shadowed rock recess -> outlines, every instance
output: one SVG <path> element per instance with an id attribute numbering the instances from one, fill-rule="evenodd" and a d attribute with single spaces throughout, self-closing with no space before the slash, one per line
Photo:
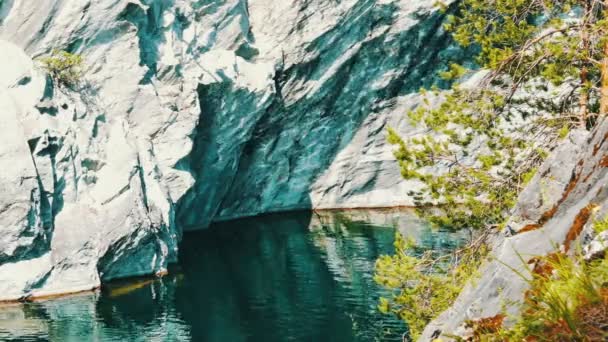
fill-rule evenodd
<path id="1" fill-rule="evenodd" d="M 403 181 L 384 136 L 388 123 L 404 134 L 415 134 L 404 118 L 405 112 L 419 101 L 414 93 L 420 86 L 433 84 L 438 70 L 444 70 L 447 59 L 465 58 L 465 54 L 451 44 L 441 25 L 444 15 L 432 11 L 433 1 L 395 0 L 195 0 L 5 0 L 0 2 L 0 122 L 2 126 L 0 153 L 0 301 L 94 289 L 104 280 L 161 272 L 175 259 L 182 230 L 202 229 L 215 221 L 293 209 L 383 207 L 413 204 L 405 194 L 419 185 Z M 34 60 L 55 48 L 84 55 L 86 75 L 75 90 L 54 86 Z"/>

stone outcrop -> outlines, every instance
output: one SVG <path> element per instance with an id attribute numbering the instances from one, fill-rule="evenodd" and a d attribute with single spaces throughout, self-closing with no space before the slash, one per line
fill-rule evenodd
<path id="1" fill-rule="evenodd" d="M 3 171 L 0 177 L 1 196 L 0 225 L 2 232 L 0 240 L 0 300 L 6 300 L 88 290 L 99 286 L 100 281 L 129 276 L 163 272 L 170 261 L 175 260 L 178 236 L 173 228 L 169 198 L 154 174 L 149 155 L 143 155 L 125 122 L 117 119 L 107 131 L 97 128 L 100 118 L 92 113 L 85 94 L 71 95 L 52 90 L 45 74 L 38 70 L 21 49 L 11 43 L 0 41 L 2 76 L 0 87 L 0 117 L 3 132 L 0 156 Z M 105 145 L 95 145 L 97 139 L 105 139 Z"/>
<path id="2" fill-rule="evenodd" d="M 604 118 L 591 133 L 584 131 L 573 131 L 566 140 L 562 142 L 540 168 L 525 190 L 521 194 L 506 229 L 496 237 L 491 254 L 492 258 L 479 270 L 480 277 L 465 287 L 453 306 L 443 313 L 425 329 L 420 341 L 428 341 L 439 335 L 467 335 L 463 323 L 468 320 L 489 319 L 503 313 L 505 304 L 507 313 L 513 315 L 517 313 L 529 284 L 517 274 L 530 275 L 538 256 L 547 255 L 558 250 L 573 253 L 580 245 L 588 258 L 596 257 L 605 251 L 605 234 L 596 235 L 593 228 L 594 221 L 604 219 L 608 214 L 608 122 Z"/>
<path id="3" fill-rule="evenodd" d="M 162 272 L 174 258 L 182 230 L 205 228 L 213 221 L 293 209 L 399 206 L 413 204 L 405 194 L 418 184 L 402 181 L 383 132 L 389 123 L 404 134 L 413 133 L 403 115 L 419 101 L 413 93 L 421 86 L 431 84 L 448 59 L 465 58 L 465 54 L 452 46 L 441 26 L 444 14 L 433 12 L 433 2 L 404 0 L 221 0 L 9 0 L 0 2 L 0 37 L 2 41 L 0 61 L 0 120 L 2 127 L 0 194 L 0 300 L 88 289 L 112 278 Z M 79 86 L 71 90 L 53 85 L 31 60 L 47 54 L 55 48 L 83 55 L 86 74 Z"/>

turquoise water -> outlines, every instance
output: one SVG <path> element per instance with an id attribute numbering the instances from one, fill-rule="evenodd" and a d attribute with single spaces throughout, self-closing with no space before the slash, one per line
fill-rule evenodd
<path id="1" fill-rule="evenodd" d="M 414 236 L 424 249 L 450 249 L 461 238 L 446 232 L 435 232 L 407 212 L 349 212 L 328 214 L 294 213 L 220 223 L 205 231 L 184 235 L 179 264 L 172 267 L 169 275 L 160 279 L 137 279 L 105 285 L 101 291 L 47 301 L 0 307 L 0 341 L 11 341 L 289 341 L 400 341 L 407 325 L 392 317 L 379 314 L 376 309 L 378 297 L 386 293 L 373 282 L 374 260 L 381 254 L 392 253 L 395 228 Z"/>

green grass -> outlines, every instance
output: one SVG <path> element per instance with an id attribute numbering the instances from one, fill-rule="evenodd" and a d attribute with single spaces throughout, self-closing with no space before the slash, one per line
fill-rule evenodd
<path id="1" fill-rule="evenodd" d="M 608 230 L 608 216 L 607 216 L 603 218 L 604 219 L 594 221 L 593 226 L 594 231 L 598 234 L 599 234 L 607 230 Z"/>
<path id="2" fill-rule="evenodd" d="M 556 253 L 543 258 L 537 259 L 532 278 L 527 280 L 531 287 L 526 293 L 520 316 L 515 318 L 515 324 L 510 327 L 504 328 L 489 332 L 476 332 L 477 340 L 483 341 L 604 341 L 608 336 L 608 258 L 587 262 L 579 255 L 573 258 L 561 253 Z"/>

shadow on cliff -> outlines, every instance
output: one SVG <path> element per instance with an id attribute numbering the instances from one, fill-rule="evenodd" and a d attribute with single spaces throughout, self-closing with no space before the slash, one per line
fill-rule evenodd
<path id="1" fill-rule="evenodd" d="M 445 17 L 453 8 L 446 13 L 416 14 L 418 23 L 396 34 L 389 31 L 395 27 L 398 8 L 393 4 L 380 4 L 371 0 L 360 0 L 339 23 L 303 48 L 305 53 L 300 62 L 287 66 L 277 65 L 274 97 L 266 101 L 262 95 L 236 88 L 229 80 L 199 87 L 201 115 L 193 140 L 194 144 L 191 154 L 176 166 L 192 173 L 197 182 L 177 204 L 177 221 L 181 228 L 188 230 L 207 227 L 214 220 L 224 220 L 273 212 L 312 209 L 310 189 L 321 174 L 331 165 L 338 153 L 348 145 L 361 125 L 368 116 L 392 106 L 396 97 L 416 92 L 422 87 L 433 85 L 448 86 L 436 76 L 438 71 L 447 69 L 449 62 L 467 60 L 468 52 L 457 48 L 442 27 Z M 305 15 L 294 27 L 305 27 L 307 19 Z M 303 89 L 308 86 L 306 96 L 301 96 Z M 313 89 L 311 83 L 321 85 Z"/>

